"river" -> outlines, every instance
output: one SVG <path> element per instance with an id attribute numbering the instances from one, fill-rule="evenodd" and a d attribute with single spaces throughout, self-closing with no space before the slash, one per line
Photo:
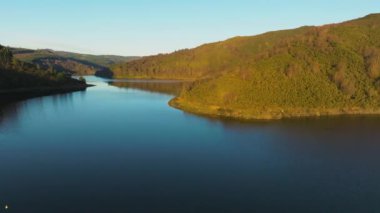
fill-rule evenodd
<path id="1" fill-rule="evenodd" d="M 203 212 L 230 213 L 245 212 L 380 212 L 380 117 L 345 117 L 290 120 L 248 123 L 207 118 L 189 114 L 169 107 L 167 103 L 178 91 L 178 82 L 120 81 L 113 82 L 95 77 L 87 77 L 87 81 L 96 85 L 85 91 L 30 99 L 0 106 L 0 206 L 9 205 L 9 212 L 67 213 L 78 212 L 145 212 L 182 213 Z"/>

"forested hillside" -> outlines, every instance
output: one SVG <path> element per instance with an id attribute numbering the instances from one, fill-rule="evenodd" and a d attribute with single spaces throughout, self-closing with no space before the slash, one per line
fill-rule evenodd
<path id="1" fill-rule="evenodd" d="M 363 18 L 338 24 L 334 24 L 317 27 L 302 27 L 297 29 L 273 32 L 251 37 L 238 37 L 221 42 L 204 45 L 194 49 L 178 51 L 172 54 L 153 56 L 120 65 L 113 66 L 114 75 L 122 77 L 179 79 L 197 79 L 195 83 L 184 90 L 178 98 L 170 103 L 174 106 L 191 111 L 207 114 L 246 118 L 275 118 L 312 115 L 358 113 L 377 113 L 379 105 L 380 81 L 380 14 L 373 14 Z"/>
<path id="2" fill-rule="evenodd" d="M 96 74 L 105 75 L 110 75 L 109 66 L 117 63 L 128 62 L 136 59 L 139 57 L 129 57 L 106 55 L 96 55 L 82 54 L 59 51 L 55 51 L 47 49 L 34 50 L 18 48 L 11 48 L 15 58 L 25 62 L 32 63 L 44 69 L 48 69 L 53 70 L 60 72 L 64 72 L 68 74 L 85 75 L 92 75 Z"/>
<path id="3" fill-rule="evenodd" d="M 58 88 L 64 90 L 73 90 L 84 89 L 86 86 L 85 82 L 80 81 L 72 79 L 71 77 L 62 72 L 60 73 L 55 71 L 42 69 L 33 64 L 20 61 L 14 58 L 12 53 L 10 49 L 0 45 L 0 94 L 6 94 L 20 91 L 21 92 L 28 93 L 29 90 L 45 90 L 44 92 L 48 90 L 55 90 Z"/>

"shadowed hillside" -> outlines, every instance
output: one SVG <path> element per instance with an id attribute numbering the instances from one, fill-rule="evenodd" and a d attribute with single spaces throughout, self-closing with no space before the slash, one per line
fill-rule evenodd
<path id="1" fill-rule="evenodd" d="M 85 89 L 87 86 L 85 82 L 73 79 L 69 76 L 62 72 L 61 73 L 51 70 L 47 70 L 30 63 L 20 61 L 14 58 L 10 49 L 0 45 L 0 95 L 2 100 L 6 100 L 21 97 L 38 96 L 44 94 L 58 93 Z"/>
<path id="2" fill-rule="evenodd" d="M 194 49 L 180 51 L 170 54 L 147 57 L 131 62 L 113 66 L 113 72 L 116 77 L 182 79 L 199 79 L 182 92 L 180 96 L 171 102 L 172 105 L 189 111 L 206 114 L 250 119 L 255 118 L 277 118 L 299 116 L 334 114 L 351 114 L 378 113 L 380 86 L 380 14 L 373 14 L 360 19 L 338 24 L 334 24 L 317 27 L 302 27 L 297 29 L 271 32 L 256 36 L 246 37 L 238 37 L 221 42 L 204 45 Z"/>
<path id="3" fill-rule="evenodd" d="M 112 77 L 112 75 L 108 68 L 110 66 L 117 63 L 128 62 L 136 59 L 139 57 L 129 57 L 106 55 L 101 55 L 99 56 L 93 55 L 72 53 L 68 52 L 56 51 L 45 49 L 38 50 L 34 50 L 18 48 L 12 48 L 12 51 L 15 57 L 22 61 L 32 63 L 44 69 L 48 69 L 55 70 L 59 72 L 63 72 L 71 74 L 84 75 L 91 75 L 98 74 L 101 76 Z"/>

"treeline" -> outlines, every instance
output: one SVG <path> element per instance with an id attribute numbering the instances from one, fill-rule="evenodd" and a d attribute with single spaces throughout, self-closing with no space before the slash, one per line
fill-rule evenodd
<path id="1" fill-rule="evenodd" d="M 85 82 L 78 81 L 73 79 L 68 75 L 62 72 L 58 72 L 55 70 L 48 70 L 40 68 L 33 64 L 20 61 L 14 58 L 12 53 L 9 48 L 0 45 L 0 89 L 11 89 L 39 87 L 53 87 L 71 85 L 83 85 Z"/>

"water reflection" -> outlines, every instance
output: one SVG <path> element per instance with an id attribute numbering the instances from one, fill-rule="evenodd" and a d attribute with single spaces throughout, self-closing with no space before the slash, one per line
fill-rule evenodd
<path id="1" fill-rule="evenodd" d="M 0 104 L 0 132 L 5 129 L 9 129 L 13 126 L 16 126 L 18 122 L 18 116 L 21 110 L 20 108 L 22 108 L 22 103 L 16 103 L 10 103 L 4 104 L 6 103 Z"/>
<path id="2" fill-rule="evenodd" d="M 340 131 L 344 132 L 350 129 L 357 131 L 363 131 L 367 133 L 373 131 L 380 123 L 380 115 L 351 115 L 329 116 L 302 118 L 290 118 L 279 120 L 241 120 L 209 116 L 193 114 L 194 113 L 183 112 L 184 116 L 191 118 L 192 117 L 198 117 L 196 118 L 207 120 L 210 124 L 223 126 L 222 127 L 227 130 L 243 131 L 252 131 L 253 128 L 278 127 L 286 132 L 292 129 L 300 134 L 311 132 L 313 133 L 317 132 L 334 131 Z M 359 125 L 367 128 L 355 129 Z"/>
<path id="3" fill-rule="evenodd" d="M 177 81 L 173 81 L 151 80 L 128 80 L 120 81 L 122 80 L 116 81 L 118 80 L 109 82 L 110 85 L 115 86 L 121 88 L 125 88 L 136 89 L 154 93 L 159 93 L 171 95 L 175 96 L 179 94 L 185 85 L 189 84 L 189 82 Z"/>
<path id="4" fill-rule="evenodd" d="M 86 96 L 87 91 L 78 91 L 78 92 L 59 94 L 42 97 L 32 98 L 24 100 L 20 98 L 9 100 L 4 99 L 0 100 L 0 129 L 16 129 L 19 122 L 20 113 L 27 113 L 35 108 L 39 108 L 39 112 L 43 114 L 44 108 L 44 103 L 52 103 L 53 109 L 57 110 L 60 107 L 73 107 L 74 103 L 74 96 L 83 100 Z M 86 76 L 86 81 L 96 86 L 90 89 L 94 92 L 99 91 L 112 91 L 112 87 L 141 90 L 146 92 L 164 94 L 174 96 L 178 95 L 184 86 L 190 82 L 163 80 L 131 80 L 115 79 L 117 80 L 99 78 L 92 76 Z"/>
<path id="5" fill-rule="evenodd" d="M 21 114 L 28 114 L 29 112 L 34 113 L 35 108 L 38 108 L 38 113 L 44 113 L 44 102 L 52 103 L 53 109 L 57 110 L 60 107 L 65 106 L 63 107 L 73 106 L 73 98 L 74 94 L 78 95 L 83 98 L 86 92 L 87 91 L 77 91 L 79 92 L 59 94 L 44 97 L 40 97 L 32 98 L 25 100 L 10 100 L 12 101 L 2 100 L 0 103 L 0 130 L 6 130 L 17 129 L 20 122 L 19 118 Z"/>
<path id="6" fill-rule="evenodd" d="M 380 159 L 379 127 L 380 119 L 376 117 L 345 117 L 310 119 L 293 119 L 278 121 L 243 122 L 201 117 L 170 108 L 167 103 L 177 90 L 171 82 L 145 82 L 120 80 L 116 81 L 87 77 L 87 82 L 96 85 L 86 91 L 9 103 L 0 108 L 0 204 L 5 201 L 16 208 L 15 212 L 65 213 L 70 212 L 254 212 L 280 212 L 287 209 L 303 212 L 370 212 L 374 209 L 379 209 L 380 185 L 380 170 L 378 166 Z"/>

